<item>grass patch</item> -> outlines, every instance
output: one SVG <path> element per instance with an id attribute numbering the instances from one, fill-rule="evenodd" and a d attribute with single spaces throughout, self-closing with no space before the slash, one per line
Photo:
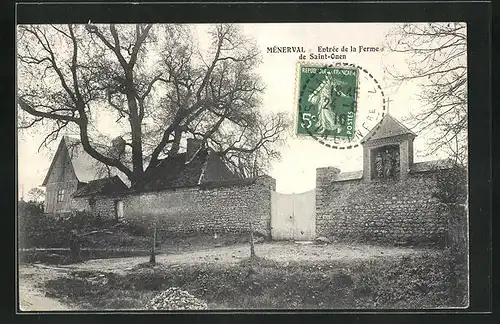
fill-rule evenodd
<path id="1" fill-rule="evenodd" d="M 211 309 L 310 309 L 395 308 L 414 309 L 459 306 L 466 306 L 466 274 L 464 270 L 452 272 L 450 266 L 450 259 L 440 254 L 430 254 L 416 257 L 390 258 L 345 263 L 341 262 L 288 263 L 284 264 L 261 258 L 246 259 L 235 265 L 208 264 L 184 266 L 158 264 L 154 266 L 143 264 L 138 266 L 125 275 L 90 273 L 76 273 L 72 276 L 51 281 L 47 285 L 48 292 L 63 298 L 84 308 L 95 309 L 141 309 L 158 292 L 169 287 L 178 287 L 207 302 Z"/>

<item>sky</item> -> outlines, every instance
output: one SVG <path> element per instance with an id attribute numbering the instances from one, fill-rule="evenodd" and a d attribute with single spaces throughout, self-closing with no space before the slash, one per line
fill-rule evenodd
<path id="1" fill-rule="evenodd" d="M 242 24 L 243 34 L 254 40 L 262 52 L 262 64 L 256 69 L 266 86 L 261 107 L 263 111 L 285 112 L 293 119 L 296 108 L 296 94 L 298 53 L 267 53 L 266 48 L 276 46 L 291 46 L 304 47 L 307 53 L 316 53 L 318 46 L 338 47 L 347 46 L 379 47 L 383 48 L 386 35 L 396 24 L 372 23 L 294 23 L 292 24 Z M 362 170 L 362 147 L 346 150 L 338 150 L 326 147 L 311 138 L 297 138 L 293 131 L 287 137 L 286 143 L 281 147 L 282 158 L 273 162 L 269 174 L 277 180 L 277 192 L 288 193 L 299 193 L 315 188 L 316 168 L 331 166 L 339 168 L 342 172 Z M 417 98 L 419 91 L 418 84 L 410 84 L 397 88 L 393 87 L 391 78 L 384 73 L 384 66 L 390 66 L 404 72 L 407 65 L 403 54 L 390 52 L 385 49 L 381 52 L 347 52 L 346 58 L 337 61 L 359 65 L 369 71 L 380 83 L 387 97 L 390 98 L 389 109 L 390 114 L 401 121 L 411 111 L 419 111 L 421 104 Z M 20 196 L 31 188 L 40 186 L 48 169 L 59 140 L 52 143 L 49 147 L 37 152 L 43 137 L 28 132 L 18 133 L 18 187 Z M 424 156 L 421 151 L 425 149 L 426 137 L 422 135 L 415 138 L 415 162 L 438 159 L 445 157 L 439 152 L 432 156 Z M 113 133 L 112 118 L 103 118 L 100 125 Z M 207 41 L 201 36 L 206 25 L 194 26 L 200 33 L 200 45 Z M 312 61 L 330 64 L 336 62 L 332 60 Z"/>

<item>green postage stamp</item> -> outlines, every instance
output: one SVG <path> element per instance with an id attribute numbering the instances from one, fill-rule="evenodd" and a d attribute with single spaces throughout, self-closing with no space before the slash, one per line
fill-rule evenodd
<path id="1" fill-rule="evenodd" d="M 358 81 L 358 69 L 354 67 L 301 65 L 299 67 L 299 89 L 296 125 L 296 131 L 297 135 L 313 135 L 324 138 L 336 138 L 350 140 L 354 137 L 355 133 L 356 113 Z"/>

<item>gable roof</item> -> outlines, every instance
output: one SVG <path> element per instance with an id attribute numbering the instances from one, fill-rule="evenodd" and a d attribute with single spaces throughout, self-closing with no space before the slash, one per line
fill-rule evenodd
<path id="1" fill-rule="evenodd" d="M 197 155 L 187 164 L 187 153 L 182 153 L 165 158 L 154 168 L 147 171 L 141 180 L 137 184 L 135 190 L 140 191 L 151 191 L 167 189 L 198 186 L 207 183 L 239 179 L 239 177 L 232 172 L 215 152 L 207 147 L 199 151 Z"/>
<path id="2" fill-rule="evenodd" d="M 42 186 L 46 186 L 48 182 L 49 177 L 53 170 L 56 162 L 60 154 L 63 154 L 65 151 L 64 136 L 62 140 L 61 140 L 55 153 L 45 177 L 42 183 Z"/>
<path id="3" fill-rule="evenodd" d="M 413 137 L 417 135 L 395 118 L 388 114 L 387 113 L 378 124 L 371 129 L 368 133 L 361 141 L 362 143 L 378 139 L 396 136 L 401 135 L 409 135 Z"/>
<path id="4" fill-rule="evenodd" d="M 125 192 L 129 189 L 118 176 L 114 176 L 90 181 L 82 187 L 73 193 L 72 197 L 80 197 L 100 195 L 113 195 Z"/>
<path id="5" fill-rule="evenodd" d="M 90 156 L 84 149 L 81 143 L 80 139 L 75 138 L 65 135 L 62 139 L 54 156 L 48 171 L 44 180 L 41 186 L 46 186 L 49 176 L 53 169 L 57 159 L 60 154 L 68 154 L 68 156 L 76 176 L 79 182 L 87 183 L 93 180 L 99 179 L 108 175 L 106 165 Z M 122 178 L 122 182 L 127 180 L 124 175 L 123 175 L 113 168 L 111 168 L 111 173 L 119 176 Z"/>

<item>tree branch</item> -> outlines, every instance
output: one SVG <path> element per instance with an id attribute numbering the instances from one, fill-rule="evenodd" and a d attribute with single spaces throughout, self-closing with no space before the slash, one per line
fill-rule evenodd
<path id="1" fill-rule="evenodd" d="M 65 121 L 72 122 L 78 124 L 81 120 L 72 116 L 62 115 L 58 114 L 39 111 L 35 109 L 21 98 L 18 98 L 18 103 L 21 109 L 25 111 L 34 116 L 46 118 L 54 120 L 61 120 Z"/>

